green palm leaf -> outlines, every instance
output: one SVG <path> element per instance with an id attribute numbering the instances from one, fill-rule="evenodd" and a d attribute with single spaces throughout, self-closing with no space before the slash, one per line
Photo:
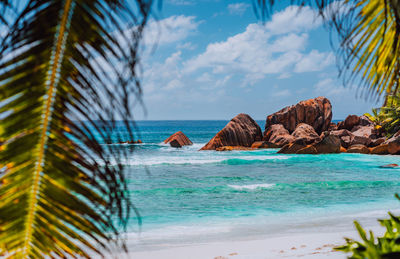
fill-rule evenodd
<path id="1" fill-rule="evenodd" d="M 338 59 L 339 67 L 345 84 L 352 85 L 356 85 L 364 90 L 366 96 L 373 96 L 378 97 L 382 95 L 393 94 L 397 93 L 399 86 L 400 62 L 400 43 L 399 39 L 400 31 L 400 2 L 397 0 L 360 0 L 356 1 L 350 0 L 339 1 L 331 0 L 292 0 L 291 2 L 303 5 L 309 5 L 317 8 L 321 16 L 325 18 L 327 25 L 334 29 L 338 33 L 332 38 L 339 38 Z M 271 7 L 278 1 L 274 0 L 256 0 L 255 11 L 259 13 L 265 17 L 271 13 Z"/>
<path id="2" fill-rule="evenodd" d="M 134 7 L 130 1 L 116 0 L 32 0 L 21 6 L 20 1 L 0 1 L 0 15 L 7 32 L 0 45 L 0 139 L 6 140 L 0 148 L 0 240 L 0 254 L 14 258 L 55 258 L 68 256 L 90 258 L 93 252 L 103 254 L 110 249 L 110 241 L 119 243 L 117 222 L 125 224 L 131 208 L 121 161 L 130 151 L 118 146 L 105 144 L 134 137 L 130 107 L 134 98 L 141 94 L 134 68 L 137 61 L 136 51 L 143 27 L 149 15 L 152 1 L 136 0 Z M 115 119 L 121 119 L 124 123 L 119 125 Z M 124 126 L 123 132 L 118 128 Z"/>

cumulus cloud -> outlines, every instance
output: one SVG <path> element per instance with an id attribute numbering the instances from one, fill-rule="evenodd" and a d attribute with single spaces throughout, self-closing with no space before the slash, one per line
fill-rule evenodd
<path id="1" fill-rule="evenodd" d="M 300 73 L 305 72 L 320 71 L 321 69 L 326 67 L 334 62 L 334 57 L 332 53 L 321 53 L 315 50 L 312 50 L 311 52 L 304 56 L 303 57 L 296 65 L 294 69 L 295 72 Z"/>
<path id="2" fill-rule="evenodd" d="M 195 4 L 193 0 L 169 0 L 168 3 L 173 5 L 182 6 L 194 5 Z"/>
<path id="3" fill-rule="evenodd" d="M 227 7 L 230 14 L 234 15 L 238 15 L 242 16 L 250 6 L 249 4 L 245 3 L 235 3 L 233 4 L 229 4 Z"/>
<path id="4" fill-rule="evenodd" d="M 204 52 L 185 62 L 185 73 L 192 73 L 201 69 L 210 69 L 213 74 L 243 74 L 243 85 L 250 84 L 254 84 L 263 79 L 269 74 L 283 74 L 287 75 L 292 72 L 299 73 L 316 71 L 320 71 L 333 63 L 333 55 L 329 52 L 321 52 L 317 50 L 305 51 L 308 38 L 308 31 L 315 28 L 321 24 L 315 20 L 315 13 L 309 8 L 305 7 L 299 10 L 298 7 L 291 6 L 280 12 L 273 15 L 272 20 L 265 25 L 261 24 L 249 24 L 244 32 L 240 33 L 228 38 L 224 41 L 209 44 Z"/>
<path id="5" fill-rule="evenodd" d="M 154 20 L 150 21 L 144 31 L 143 41 L 145 45 L 155 45 L 153 44 L 163 45 L 177 42 L 181 41 L 196 32 L 200 23 L 201 22 L 197 21 L 195 16 L 188 16 L 180 15 L 178 16 L 172 16 L 158 21 Z"/>
<path id="6" fill-rule="evenodd" d="M 289 6 L 283 11 L 274 14 L 271 20 L 266 24 L 266 28 L 268 29 L 271 34 L 283 34 L 293 32 L 299 32 L 313 29 L 318 27 L 322 24 L 322 20 L 318 17 L 316 12 L 309 7 L 306 6 L 301 8 L 297 6 Z"/>
<path id="7" fill-rule="evenodd" d="M 324 78 L 326 79 L 322 79 L 315 85 L 314 90 L 314 92 L 318 95 L 322 95 L 331 97 L 334 96 L 342 96 L 347 93 L 348 94 L 350 93 L 349 88 L 345 88 L 345 87 L 337 83 L 337 81 L 331 78 Z"/>
<path id="8" fill-rule="evenodd" d="M 296 7 L 288 7 L 282 11 L 274 14 L 270 22 L 249 24 L 242 32 L 217 42 L 210 43 L 202 50 L 188 40 L 188 37 L 196 32 L 200 23 L 193 16 L 173 16 L 150 25 L 150 31 L 146 37 L 154 40 L 157 35 L 155 27 L 168 28 L 159 39 L 159 44 L 168 45 L 175 51 L 163 60 L 151 61 L 143 65 L 143 84 L 146 98 L 154 105 L 171 104 L 184 106 L 185 104 L 189 106 L 195 103 L 208 103 L 217 102 L 226 97 L 228 87 L 243 87 L 257 84 L 270 75 L 275 75 L 275 79 L 284 79 L 299 73 L 321 71 L 333 63 L 332 53 L 311 49 L 307 46 L 311 30 L 321 25 L 320 21 L 315 19 L 315 15 L 310 8 L 305 7 L 300 10 Z M 278 89 L 270 95 L 276 98 L 286 98 L 292 96 L 293 89 Z M 329 82 L 322 82 L 315 87 L 315 91 L 322 91 Z"/>

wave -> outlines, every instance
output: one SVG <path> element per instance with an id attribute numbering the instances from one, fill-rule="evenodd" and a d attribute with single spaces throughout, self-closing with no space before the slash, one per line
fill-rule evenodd
<path id="1" fill-rule="evenodd" d="M 262 189 L 262 188 L 266 189 L 271 188 L 275 186 L 275 184 L 262 183 L 264 184 L 259 184 L 241 185 L 227 185 L 230 187 L 237 190 L 254 190 L 259 188 Z"/>
<path id="2" fill-rule="evenodd" d="M 208 156 L 204 157 L 198 156 L 155 156 L 151 158 L 141 157 L 137 157 L 134 159 L 126 161 L 123 164 L 130 166 L 145 166 L 168 165 L 188 165 L 211 164 L 226 164 L 231 165 L 260 163 L 271 162 L 278 160 L 285 160 L 291 157 L 283 156 L 272 155 L 266 156 L 258 156 L 240 156 L 236 157 L 222 156 L 218 156 L 212 157 Z"/>

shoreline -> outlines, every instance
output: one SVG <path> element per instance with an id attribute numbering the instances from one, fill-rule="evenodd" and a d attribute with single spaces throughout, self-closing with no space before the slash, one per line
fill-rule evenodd
<path id="1" fill-rule="evenodd" d="M 282 226 L 282 231 L 275 229 L 273 233 L 261 235 L 253 235 L 249 232 L 244 232 L 239 238 L 234 236 L 227 235 L 221 236 L 217 239 L 211 237 L 207 240 L 196 238 L 185 237 L 179 242 L 164 242 L 140 248 L 140 242 L 135 244 L 128 241 L 129 258 L 154 259 L 158 258 L 173 259 L 250 259 L 275 258 L 346 258 L 346 254 L 342 252 L 334 251 L 333 247 L 339 246 L 345 244 L 344 236 L 358 240 L 360 239 L 352 221 L 356 220 L 360 222 L 364 229 L 369 230 L 373 230 L 375 235 L 380 235 L 384 233 L 384 228 L 379 225 L 378 219 L 387 217 L 387 211 L 373 211 L 355 215 L 345 215 L 342 217 L 326 217 L 315 220 L 311 220 L 307 222 L 297 223 L 289 227 Z M 394 210 L 393 213 L 398 214 L 400 210 Z M 182 235 L 187 234 L 182 231 Z"/>

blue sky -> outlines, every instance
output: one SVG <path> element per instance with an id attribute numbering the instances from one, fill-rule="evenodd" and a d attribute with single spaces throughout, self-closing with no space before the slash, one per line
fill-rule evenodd
<path id="1" fill-rule="evenodd" d="M 338 76 L 334 52 L 329 42 L 329 34 L 324 28 L 322 23 L 310 8 L 304 7 L 300 12 L 296 6 L 281 5 L 276 7 L 273 14 L 264 24 L 259 21 L 253 12 L 251 1 L 171 0 L 164 0 L 162 9 L 156 13 L 157 20 L 150 21 L 146 30 L 143 43 L 141 73 L 144 101 L 148 116 L 144 116 L 143 109 L 136 108 L 136 119 L 164 120 L 205 119 L 230 119 L 239 113 L 247 113 L 255 119 L 264 119 L 270 114 L 288 105 L 294 104 L 299 101 L 325 95 L 333 104 L 333 119 L 343 119 L 349 114 L 362 114 L 380 105 L 357 96 L 356 86 L 344 88 Z"/>

